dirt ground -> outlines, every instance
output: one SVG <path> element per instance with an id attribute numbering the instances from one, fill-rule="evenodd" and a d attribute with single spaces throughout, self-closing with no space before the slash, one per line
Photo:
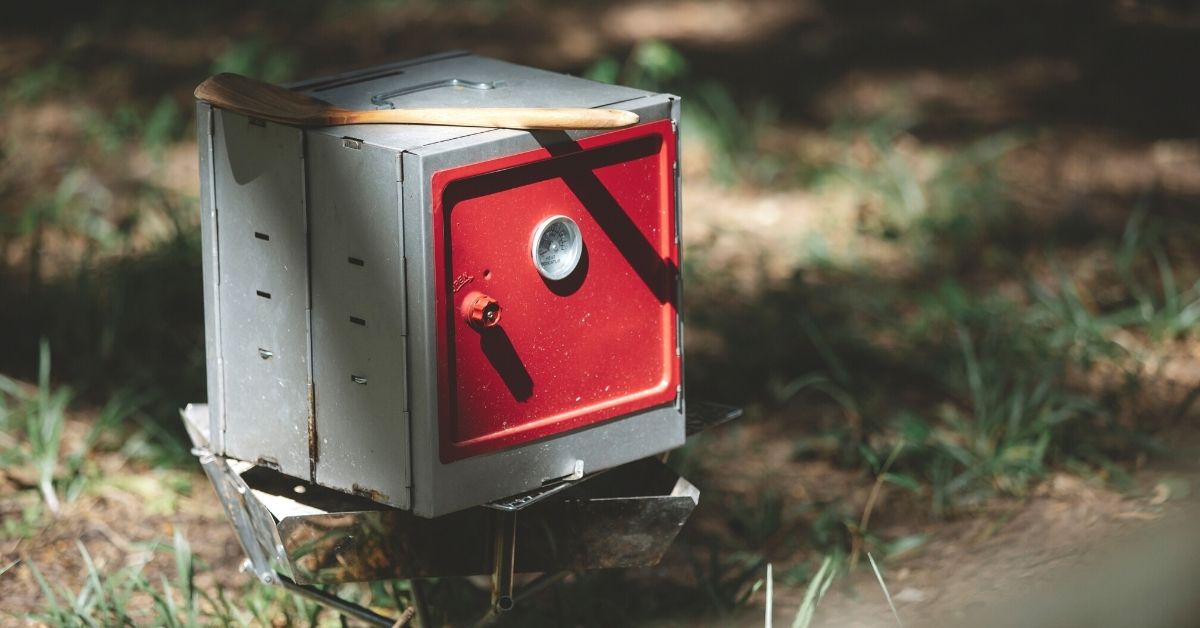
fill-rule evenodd
<path id="1" fill-rule="evenodd" d="M 885 489 L 876 503 L 874 533 L 889 539 L 921 534 L 925 542 L 882 563 L 882 574 L 905 625 L 955 624 L 1013 599 L 1017 605 L 1057 588 L 1067 589 L 1091 567 L 1104 563 L 1113 573 L 1138 570 L 1138 559 L 1117 563 L 1110 557 L 1166 524 L 1193 516 L 1198 505 L 1200 446 L 1183 449 L 1178 461 L 1151 463 L 1133 473 L 1134 484 L 1124 492 L 1066 472 L 1057 473 L 1035 487 L 1025 500 L 994 500 L 945 521 L 921 515 L 925 507 L 897 489 Z M 71 503 L 50 524 L 25 537 L 8 540 L 0 548 L 0 564 L 19 563 L 0 578 L 3 625 L 23 625 L 22 615 L 42 608 L 43 598 L 29 565 L 36 565 L 48 582 L 78 590 L 87 574 L 78 544 L 84 545 L 100 573 L 110 573 L 121 567 L 140 566 L 152 581 L 175 576 L 170 552 L 154 551 L 155 544 L 169 545 L 176 529 L 184 533 L 201 564 L 194 584 L 211 591 L 218 582 L 231 591 L 250 581 L 239 569 L 243 555 L 205 477 L 199 472 L 125 468 L 117 455 L 98 459 L 109 479 Z M 790 446 L 770 424 L 754 423 L 722 427 L 709 441 L 710 462 L 724 471 L 701 483 L 703 504 L 705 489 L 750 494 L 781 488 L 796 503 L 844 498 L 855 508 L 866 500 L 872 483 L 859 472 L 836 469 L 824 461 L 794 461 Z M 818 607 L 816 626 L 895 626 L 883 594 L 864 557 L 861 569 L 838 582 Z M 682 553 L 700 551 L 685 540 L 672 549 L 659 569 L 630 573 L 628 586 L 653 586 L 664 581 L 693 584 Z M 16 471 L 8 470 L 0 481 L 0 517 L 15 518 L 37 497 Z M 775 583 L 773 600 L 776 623 L 789 626 L 803 597 L 803 586 Z M 744 608 L 730 615 L 703 620 L 720 625 L 760 625 L 765 601 L 762 589 Z M 697 531 L 721 531 L 728 523 L 722 510 L 701 508 L 688 526 Z M 809 556 L 791 554 L 776 542 L 776 573 Z M 1180 433 L 1179 437 L 1200 444 L 1200 430 Z M 728 461 L 746 458 L 745 452 L 754 451 L 753 462 L 736 466 Z M 1181 548 L 1194 547 L 1195 537 L 1181 537 Z"/>
<path id="2" fill-rule="evenodd" d="M 882 576 L 904 625 L 981 625 L 980 616 L 1008 605 L 1029 610 L 1048 595 L 1071 595 L 1075 583 L 1098 569 L 1114 574 L 1117 588 L 1123 574 L 1140 575 L 1153 558 L 1135 551 L 1140 545 L 1175 546 L 1185 553 L 1195 549 L 1199 537 L 1190 522 L 1200 504 L 1195 491 L 1200 484 L 1200 429 L 1181 429 L 1175 442 L 1189 442 L 1175 461 L 1156 461 L 1134 471 L 1132 485 L 1123 491 L 1067 472 L 1056 473 L 1037 485 L 1025 499 L 994 500 L 944 521 L 933 518 L 906 492 L 897 488 L 886 489 L 875 505 L 873 532 L 884 538 L 923 536 L 926 541 L 879 564 Z M 715 461 L 756 450 L 756 463 L 722 476 L 723 486 L 763 492 L 763 484 L 787 488 L 798 501 L 846 497 L 859 509 L 870 493 L 871 483 L 859 475 L 832 468 L 827 462 L 793 463 L 790 443 L 763 425 L 730 430 L 713 445 Z M 863 556 L 861 569 L 836 583 L 818 607 L 814 626 L 884 627 L 897 625 L 877 580 Z M 774 620 L 777 625 L 790 625 L 803 598 L 804 587 L 774 584 Z M 759 625 L 763 620 L 765 594 L 761 589 L 749 608 L 729 619 L 733 625 Z M 1160 597 L 1133 601 L 1134 608 L 1143 603 L 1147 612 L 1170 601 L 1167 590 Z M 1006 625 L 1097 625 L 1084 622 L 1056 623 L 1030 614 L 1029 621 Z M 794 557 L 781 552 L 783 560 L 775 565 L 777 575 Z M 693 521 L 690 525 L 705 526 L 705 521 Z"/>
<path id="3" fill-rule="evenodd" d="M 25 625 L 24 615 L 45 609 L 45 598 L 30 566 L 34 566 L 50 585 L 78 592 L 88 574 L 80 546 L 84 547 L 100 574 L 111 574 L 128 567 L 140 570 L 156 585 L 165 577 L 175 583 L 176 565 L 170 550 L 176 530 L 185 536 L 198 562 L 195 586 L 212 591 L 218 583 L 233 591 L 251 579 L 238 571 L 244 556 L 214 492 L 198 465 L 193 469 L 181 470 L 132 465 L 124 455 L 112 453 L 92 457 L 103 477 L 76 499 L 64 502 L 60 513 L 52 518 L 46 513 L 47 526 L 23 531 L 20 523 L 28 511 L 44 512 L 29 468 L 0 469 L 0 521 L 12 526 L 17 533 L 0 540 L 0 564 L 18 563 L 0 577 L 0 624 Z M 68 435 L 86 430 L 85 419 L 77 418 L 68 423 Z M 130 606 L 131 611 L 142 610 L 153 602 L 148 596 L 138 596 Z"/>

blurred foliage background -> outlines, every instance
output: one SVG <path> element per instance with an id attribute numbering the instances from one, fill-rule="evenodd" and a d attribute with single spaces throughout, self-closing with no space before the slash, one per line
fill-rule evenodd
<path id="1" fill-rule="evenodd" d="M 1061 473 L 1118 495 L 1136 495 L 1146 461 L 1187 459 L 1200 391 L 1200 139 L 1200 85 L 1189 78 L 1200 55 L 1200 11 L 1179 0 L 948 1 L 648 1 L 220 1 L 179 5 L 120 0 L 0 8 L 0 434 L 0 591 L 12 616 L 56 623 L 329 623 L 334 616 L 235 574 L 239 552 L 188 450 L 177 408 L 205 397 L 193 87 L 211 73 L 229 71 L 281 82 L 457 48 L 604 81 L 675 93 L 684 97 L 685 257 L 688 386 L 694 395 L 749 407 L 739 424 L 700 436 L 671 458 L 705 493 L 703 506 L 661 569 L 647 573 L 582 575 L 512 622 L 602 625 L 736 617 L 760 598 L 764 564 L 775 564 L 776 579 L 798 591 L 819 572 L 853 573 L 864 551 L 901 562 L 957 520 L 993 516 L 998 503 L 1022 508 Z M 452 621 L 471 615 L 485 595 L 463 581 L 437 581 L 431 599 Z M 399 583 L 344 590 L 379 607 L 402 607 L 409 592 Z M 1187 480 L 1170 478 L 1174 495 L 1187 494 Z"/>

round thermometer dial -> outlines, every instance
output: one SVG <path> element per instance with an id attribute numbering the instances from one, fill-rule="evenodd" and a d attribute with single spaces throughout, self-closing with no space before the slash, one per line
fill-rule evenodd
<path id="1" fill-rule="evenodd" d="M 548 280 L 560 280 L 571 274 L 577 266 L 581 258 L 583 247 L 583 241 L 579 227 L 573 220 L 565 216 L 557 215 L 542 221 L 535 230 L 532 239 L 532 255 L 535 266 L 540 274 Z"/>

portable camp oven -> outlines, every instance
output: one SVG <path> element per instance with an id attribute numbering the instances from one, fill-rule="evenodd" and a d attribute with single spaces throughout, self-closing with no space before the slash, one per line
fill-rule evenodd
<path id="1" fill-rule="evenodd" d="M 448 53 L 295 84 L 291 88 L 345 108 L 438 107 L 614 107 L 639 114 L 639 124 L 620 130 L 539 131 L 416 125 L 362 125 L 301 129 L 198 104 L 208 401 L 184 411 L 197 453 L 222 499 L 257 576 L 291 585 L 493 572 L 499 606 L 511 600 L 511 573 L 654 564 L 696 504 L 696 489 L 648 458 L 683 444 L 687 419 L 694 427 L 732 416 L 708 405 L 685 415 L 681 361 L 678 98 L 524 67 L 465 53 Z"/>

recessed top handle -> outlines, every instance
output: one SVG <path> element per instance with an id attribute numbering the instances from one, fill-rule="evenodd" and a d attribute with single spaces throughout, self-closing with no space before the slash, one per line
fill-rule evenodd
<path id="1" fill-rule="evenodd" d="M 482 91 L 491 90 L 503 85 L 502 81 L 484 82 L 473 81 L 457 78 L 451 78 L 409 86 L 372 95 L 371 102 L 378 107 L 389 109 L 395 109 L 395 104 L 390 101 L 392 99 L 419 92 L 448 87 L 465 88 Z"/>

